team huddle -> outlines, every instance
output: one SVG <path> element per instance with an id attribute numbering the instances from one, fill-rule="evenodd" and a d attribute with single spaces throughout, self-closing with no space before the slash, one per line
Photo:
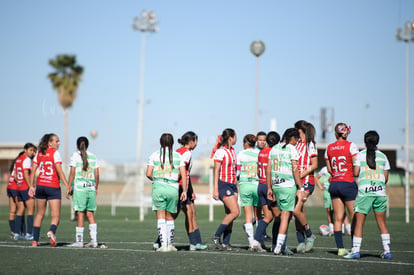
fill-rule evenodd
<path id="1" fill-rule="evenodd" d="M 305 203 L 314 190 L 316 183 L 324 192 L 324 205 L 328 212 L 329 233 L 334 236 L 338 255 L 347 258 L 356 259 L 361 257 L 360 252 L 364 222 L 371 209 L 373 209 L 380 233 L 383 247 L 382 259 L 392 259 L 390 248 L 390 235 L 385 223 L 385 213 L 387 206 L 386 185 L 390 168 L 389 162 L 385 154 L 378 150 L 379 136 L 376 131 L 369 131 L 364 135 L 365 149 L 360 152 L 355 144 L 346 140 L 352 129 L 344 123 L 338 123 L 335 127 L 336 141 L 327 147 L 324 156 L 326 166 L 315 175 L 318 165 L 318 153 L 315 140 L 315 127 L 310 123 L 300 119 L 281 136 L 275 131 L 244 135 L 243 150 L 236 154 L 234 147 L 238 139 L 234 129 L 227 128 L 219 135 L 211 155 L 214 162 L 213 173 L 214 188 L 212 198 L 223 202 L 225 215 L 211 239 L 218 250 L 232 251 L 231 238 L 234 220 L 240 215 L 239 200 L 244 213 L 245 220 L 243 225 L 251 251 L 266 252 L 270 250 L 276 255 L 294 255 L 287 245 L 289 223 L 294 219 L 297 242 L 296 253 L 305 253 L 312 250 L 316 239 L 306 218 Z M 42 137 L 38 147 L 28 142 L 11 166 L 7 191 L 10 206 L 9 223 L 13 238 L 31 240 L 33 246 L 38 246 L 40 235 L 40 227 L 49 202 L 51 222 L 47 233 L 51 246 L 56 246 L 56 231 L 60 220 L 61 200 L 60 181 L 66 186 L 66 198 L 73 196 L 73 209 L 77 215 L 77 224 L 75 232 L 75 242 L 68 246 L 75 247 L 98 247 L 97 226 L 94 215 L 97 206 L 96 197 L 99 181 L 99 167 L 95 155 L 87 151 L 89 140 L 81 136 L 77 140 L 77 151 L 71 156 L 69 178 L 65 177 L 62 167 L 62 161 L 58 151 L 60 142 L 56 134 L 47 134 Z M 209 247 L 203 242 L 198 227 L 194 202 L 196 197 L 191 184 L 192 151 L 197 147 L 198 137 L 194 132 L 188 131 L 177 142 L 182 146 L 174 152 L 174 137 L 166 132 L 160 138 L 160 148 L 149 157 L 146 175 L 152 182 L 152 206 L 157 218 L 157 239 L 152 246 L 160 252 L 178 251 L 174 245 L 175 221 L 181 209 L 185 215 L 185 226 L 190 245 L 190 251 L 205 250 Z M 352 251 L 345 250 L 341 230 L 347 213 L 353 227 L 347 226 L 347 231 L 352 237 Z M 83 240 L 85 214 L 89 224 L 90 242 L 85 245 Z M 273 221 L 271 237 L 266 234 L 267 227 Z M 273 241 L 271 249 L 266 247 L 265 239 Z M 319 182 L 325 174 L 324 186 Z M 37 212 L 35 216 L 35 203 Z"/>
<path id="2" fill-rule="evenodd" d="M 328 177 L 326 185 L 322 186 L 319 181 L 321 173 L 314 175 L 318 166 L 314 127 L 311 123 L 301 120 L 285 131 L 282 137 L 274 131 L 268 133 L 260 132 L 256 135 L 249 134 L 243 137 L 243 150 L 236 155 L 234 147 L 237 141 L 237 135 L 233 129 L 227 128 L 219 135 L 211 155 L 214 162 L 214 186 L 212 198 L 223 202 L 225 216 L 213 234 L 212 241 L 217 249 L 229 251 L 234 250 L 230 243 L 234 221 L 240 214 L 238 198 L 245 215 L 244 228 L 251 251 L 265 252 L 269 250 L 265 245 L 267 227 L 273 221 L 271 251 L 276 255 L 294 255 L 286 245 L 289 225 L 294 216 L 297 241 L 296 253 L 305 253 L 312 250 L 316 238 L 312 232 L 306 216 L 305 203 L 314 190 L 315 182 L 329 194 L 329 215 L 332 226 L 331 234 L 334 235 L 338 256 L 353 259 L 360 258 L 363 226 L 367 214 L 373 209 L 381 235 L 383 250 L 381 257 L 385 259 L 392 259 L 390 248 L 390 235 L 385 223 L 385 213 L 388 202 L 385 190 L 390 166 L 387 157 L 377 149 L 379 134 L 374 131 L 368 131 L 364 137 L 366 149 L 360 152 L 354 143 L 346 141 L 351 129 L 344 123 L 338 123 L 335 127 L 336 141 L 327 147 L 324 157 L 326 164 L 324 170 Z M 180 208 L 186 213 L 186 228 L 190 243 L 190 250 L 203 250 L 208 247 L 202 243 L 195 216 L 194 195 L 190 180 L 191 152 L 197 146 L 197 135 L 188 131 L 178 142 L 183 146 L 175 152 L 172 148 L 174 142 L 171 134 L 163 134 L 160 139 L 161 148 L 150 156 L 147 168 L 147 176 L 153 183 L 152 199 L 157 218 L 158 239 L 154 244 L 154 250 L 162 252 L 177 251 L 174 245 L 175 219 Z M 347 225 L 347 231 L 352 237 L 352 248 L 350 252 L 344 248 L 342 236 L 346 209 L 354 227 Z M 257 225 L 254 231 L 254 221 Z"/>
<path id="3" fill-rule="evenodd" d="M 94 216 L 96 209 L 96 193 L 99 182 L 99 170 L 95 155 L 87 151 L 89 140 L 85 137 L 78 137 L 77 142 L 78 151 L 74 152 L 70 161 L 70 171 L 68 180 L 64 175 L 61 157 L 58 151 L 60 144 L 59 136 L 53 134 L 47 134 L 42 137 L 38 147 L 30 143 L 26 143 L 23 150 L 10 166 L 10 175 L 7 190 L 10 208 L 9 223 L 13 239 L 18 240 L 31 240 L 34 247 L 39 246 L 40 229 L 46 210 L 47 203 L 49 203 L 51 219 L 49 230 L 47 233 L 51 246 L 56 246 L 56 233 L 60 218 L 61 204 L 61 193 L 60 182 L 63 182 L 66 188 L 66 198 L 73 196 L 73 208 L 77 213 L 76 242 L 68 246 L 75 247 L 83 247 L 84 218 L 86 213 L 89 224 L 90 242 L 84 246 L 89 247 L 98 247 L 97 234 L 97 226 Z M 27 218 L 25 222 L 24 215 L 27 208 Z M 37 212 L 34 217 L 36 203 Z M 35 181 L 37 169 L 38 175 Z"/>

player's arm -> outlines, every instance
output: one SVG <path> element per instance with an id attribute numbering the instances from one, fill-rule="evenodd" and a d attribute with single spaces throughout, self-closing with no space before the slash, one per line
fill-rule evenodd
<path id="1" fill-rule="evenodd" d="M 214 178 L 214 184 L 213 197 L 216 201 L 217 200 L 219 199 L 218 184 L 219 173 L 221 168 L 221 162 L 219 161 L 214 161 L 214 175 L 213 180 Z"/>
<path id="2" fill-rule="evenodd" d="M 185 201 L 187 198 L 187 172 L 185 166 L 183 166 L 179 168 L 179 173 L 180 171 L 182 185 L 183 191 L 180 197 L 181 202 L 182 201 Z"/>
<path id="3" fill-rule="evenodd" d="M 99 181 L 100 177 L 98 176 L 100 176 L 99 171 L 99 167 L 94 170 L 95 184 L 96 194 L 98 190 Z"/>
<path id="4" fill-rule="evenodd" d="M 153 180 L 153 174 L 154 166 L 148 165 L 147 167 L 146 176 L 148 179 Z"/>

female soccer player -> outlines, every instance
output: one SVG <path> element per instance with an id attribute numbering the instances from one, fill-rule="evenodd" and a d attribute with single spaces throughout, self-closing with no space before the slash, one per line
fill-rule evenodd
<path id="1" fill-rule="evenodd" d="M 277 203 L 267 198 L 267 188 L 266 173 L 269 156 L 270 151 L 274 145 L 278 144 L 280 140 L 280 135 L 276 132 L 272 131 L 268 133 L 266 138 L 267 146 L 262 149 L 259 153 L 258 160 L 258 169 L 259 183 L 258 187 L 259 205 L 258 209 L 263 212 L 263 218 L 258 221 L 257 229 L 256 230 L 255 238 L 264 248 L 264 244 L 266 233 L 266 229 L 269 223 L 272 221 L 273 217 L 279 217 L 280 215 L 277 207 Z M 274 223 L 275 229 L 275 235 L 272 236 L 272 241 L 276 246 L 276 241 L 280 222 L 278 218 Z"/>
<path id="2" fill-rule="evenodd" d="M 249 244 L 249 249 L 251 250 L 266 251 L 261 246 L 261 244 L 254 239 L 253 218 L 253 207 L 258 206 L 258 183 L 259 179 L 257 174 L 258 168 L 258 155 L 259 151 L 255 149 L 256 138 L 253 134 L 248 134 L 243 139 L 243 144 L 244 150 L 240 151 L 237 157 L 237 171 L 236 173 L 239 180 L 239 187 L 241 203 L 241 207 L 243 207 L 245 218 L 244 228 L 248 238 Z"/>
<path id="3" fill-rule="evenodd" d="M 356 220 L 353 239 L 353 245 L 352 252 L 344 257 L 354 259 L 360 258 L 360 250 L 362 239 L 364 225 L 366 217 L 372 208 L 374 212 L 378 227 L 380 231 L 382 243 L 384 250 L 380 257 L 384 259 L 392 259 L 393 257 L 390 251 L 390 235 L 385 222 L 385 212 L 387 207 L 388 201 L 386 194 L 386 184 L 388 180 L 388 175 L 390 167 L 389 162 L 385 154 L 377 149 L 380 137 L 376 131 L 368 131 L 364 137 L 366 149 L 359 153 L 357 157 L 354 169 L 354 174 L 358 179 L 358 195 L 356 199 L 354 207 Z"/>
<path id="4" fill-rule="evenodd" d="M 335 134 L 337 141 L 331 144 L 329 144 L 325 152 L 326 167 L 332 176 L 329 191 L 331 196 L 335 219 L 334 224 L 334 234 L 335 240 L 338 250 L 338 256 L 344 256 L 349 253 L 343 246 L 342 229 L 343 215 L 346 207 L 348 211 L 351 222 L 354 214 L 353 208 L 358 189 L 357 185 L 354 180 L 353 169 L 353 164 L 359 151 L 355 144 L 346 140 L 350 132 L 350 127 L 344 123 L 338 123 L 335 127 Z"/>
<path id="5" fill-rule="evenodd" d="M 157 225 L 158 233 L 161 245 L 156 251 L 163 252 L 178 251 L 174 246 L 174 235 L 175 227 L 173 214 L 177 213 L 177 208 L 178 200 L 185 201 L 187 198 L 187 178 L 185 164 L 179 153 L 173 151 L 174 140 L 172 134 L 164 133 L 160 139 L 161 148 L 150 156 L 147 168 L 146 175 L 149 179 L 153 181 L 152 190 L 152 207 L 157 216 Z M 181 175 L 183 192 L 181 194 L 180 198 L 178 197 L 179 179 Z"/>
<path id="6" fill-rule="evenodd" d="M 300 192 L 305 193 L 300 177 L 298 167 L 298 162 L 299 156 L 295 146 L 299 138 L 299 133 L 297 129 L 293 128 L 287 129 L 283 135 L 283 142 L 274 146 L 269 153 L 268 168 L 266 172 L 267 174 L 268 198 L 272 200 L 274 194 L 277 199 L 278 207 L 281 212 L 279 231 L 274 252 L 275 255 L 282 255 L 282 246 L 285 241 L 290 219 L 295 206 L 295 198 L 297 194 L 297 185 L 299 188 Z M 298 194 L 298 198 L 303 198 L 307 194 Z"/>
<path id="7" fill-rule="evenodd" d="M 197 145 L 198 140 L 198 136 L 192 131 L 188 131 L 177 141 L 183 146 L 176 150 L 181 156 L 184 160 L 187 178 L 187 198 L 185 202 L 179 203 L 185 214 L 185 221 L 186 229 L 190 242 L 190 251 L 200 250 L 204 250 L 208 248 L 207 245 L 202 243 L 201 235 L 198 226 L 196 218 L 196 212 L 194 202 L 195 198 L 195 194 L 193 190 L 191 182 L 190 173 L 192 166 L 192 155 L 191 151 L 195 149 Z M 182 181 L 180 178 L 179 197 L 183 191 Z M 176 219 L 180 210 L 179 206 L 177 213 L 174 217 Z"/>
<path id="8" fill-rule="evenodd" d="M 89 142 L 86 137 L 82 136 L 77 139 L 77 145 L 78 151 L 74 152 L 70 161 L 70 172 L 68 181 L 71 185 L 68 194 L 73 196 L 73 208 L 77 215 L 77 224 L 75 233 L 76 239 L 75 243 L 69 245 L 72 247 L 83 247 L 84 225 L 85 214 L 89 224 L 90 242 L 84 246 L 95 248 L 98 246 L 97 235 L 97 226 L 94 214 L 97 208 L 96 198 L 99 181 L 99 167 L 96 156 L 88 151 Z"/>
<path id="9" fill-rule="evenodd" d="M 315 137 L 315 129 L 312 124 L 303 120 L 295 122 L 295 128 L 298 130 L 300 138 L 296 145 L 299 155 L 298 166 L 301 179 L 306 193 L 306 197 L 300 197 L 301 192 L 299 190 L 294 211 L 296 232 L 298 242 L 297 251 L 299 253 L 309 252 L 313 248 L 315 237 L 312 233 L 306 217 L 305 207 L 304 204 L 309 196 L 313 193 L 315 184 L 314 177 L 314 172 L 318 165 L 316 144 L 314 139 Z"/>
<path id="10" fill-rule="evenodd" d="M 36 146 L 31 143 L 27 143 L 24 145 L 24 149 L 15 160 L 15 178 L 17 185 L 18 195 L 17 210 L 15 222 L 16 230 L 15 232 L 20 232 L 20 229 L 24 220 L 25 209 L 27 208 L 27 231 L 25 239 L 29 240 L 33 240 L 33 219 L 35 208 L 35 202 L 32 196 L 29 196 L 28 191 L 29 191 L 29 187 L 27 183 L 30 181 L 30 175 L 32 167 L 32 159 L 36 153 Z M 24 238 L 24 236 L 16 236 L 19 238 Z"/>
<path id="11" fill-rule="evenodd" d="M 58 136 L 54 134 L 45 134 L 40 141 L 38 148 L 39 150 L 33 160 L 32 173 L 30 174 L 29 195 L 36 197 L 37 212 L 33 224 L 33 232 L 34 238 L 31 246 L 38 246 L 40 231 L 40 227 L 45 214 L 47 202 L 49 203 L 51 218 L 50 228 L 47 234 L 52 247 L 56 247 L 56 239 L 55 235 L 60 218 L 61 204 L 61 195 L 60 180 L 64 183 L 67 191 L 70 187 L 67 182 L 62 169 L 62 162 L 61 157 L 58 151 L 60 145 L 60 141 Z M 38 168 L 39 168 L 39 173 L 35 186 L 35 176 Z"/>
<path id="12" fill-rule="evenodd" d="M 212 238 L 212 239 L 217 249 L 232 251 L 232 247 L 230 244 L 233 222 L 239 215 L 238 196 L 238 192 L 236 184 L 236 154 L 233 147 L 236 143 L 237 139 L 236 132 L 232 129 L 228 128 L 223 131 L 221 137 L 220 135 L 212 152 L 214 163 L 214 184 L 213 199 L 222 201 L 224 205 L 225 215 L 224 219 L 218 227 Z M 223 238 L 221 242 L 221 238 L 223 234 Z"/>

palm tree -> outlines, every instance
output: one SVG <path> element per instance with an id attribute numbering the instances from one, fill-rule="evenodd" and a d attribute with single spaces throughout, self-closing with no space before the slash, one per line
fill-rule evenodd
<path id="1" fill-rule="evenodd" d="M 48 78 L 51 80 L 53 88 L 57 91 L 58 95 L 58 99 L 60 104 L 63 108 L 64 112 L 64 159 L 65 163 L 64 170 L 67 174 L 68 170 L 68 165 L 69 161 L 68 156 L 68 147 L 69 143 L 68 132 L 68 109 L 72 106 L 74 101 L 76 98 L 79 82 L 81 81 L 81 77 L 83 73 L 83 67 L 76 64 L 76 56 L 72 55 L 57 55 L 56 59 L 50 59 L 49 63 L 56 71 L 48 74 Z M 72 221 L 75 217 L 74 212 L 72 210 L 71 215 Z"/>
<path id="2" fill-rule="evenodd" d="M 76 56 L 72 55 L 57 55 L 56 59 L 50 59 L 49 63 L 56 71 L 48 74 L 48 78 L 51 80 L 53 88 L 57 91 L 58 95 L 58 99 L 60 104 L 64 110 L 64 137 L 65 141 L 64 154 L 64 159 L 67 166 L 68 162 L 68 109 L 72 106 L 77 94 L 79 83 L 84 70 L 82 66 L 76 64 Z"/>

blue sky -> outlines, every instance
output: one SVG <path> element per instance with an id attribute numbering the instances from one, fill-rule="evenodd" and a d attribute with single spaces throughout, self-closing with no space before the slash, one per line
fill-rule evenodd
<path id="1" fill-rule="evenodd" d="M 266 51 L 260 58 L 259 101 L 259 128 L 268 132 L 271 118 L 277 118 L 277 129 L 280 134 L 300 118 L 315 124 L 320 141 L 320 108 L 325 107 L 334 111 L 335 122 L 346 122 L 352 126 L 351 141 L 363 143 L 363 132 L 372 128 L 380 132 L 382 144 L 403 144 L 405 121 L 405 45 L 395 39 L 396 29 L 403 26 L 407 20 L 414 20 L 414 1 L 405 0 L 395 1 L 356 0 L 338 1 L 325 0 L 267 1 L 116 1 L 112 0 L 34 1 L 0 1 L 0 105 L 0 114 L 3 118 L 0 143 L 38 141 L 44 133 L 55 132 L 63 139 L 63 112 L 47 76 L 52 70 L 47 61 L 59 54 L 75 54 L 80 65 L 84 66 L 85 71 L 74 106 L 69 110 L 69 152 L 74 151 L 76 138 L 96 130 L 99 136 L 92 142 L 91 149 L 102 159 L 115 163 L 128 163 L 136 160 L 141 33 L 132 29 L 132 21 L 143 9 L 154 10 L 160 22 L 158 33 L 148 35 L 146 45 L 143 159 L 158 148 L 159 137 L 164 132 L 171 132 L 176 139 L 189 129 L 195 131 L 200 138 L 196 156 L 208 154 L 217 135 L 226 127 L 234 128 L 240 138 L 236 149 L 241 150 L 241 137 L 254 131 L 255 77 L 256 59 L 249 51 L 250 42 L 260 38 L 266 45 Z M 414 91 L 414 47 L 411 46 L 411 86 Z M 410 129 L 413 137 L 414 115 L 410 113 Z M 410 107 L 413 106 L 414 96 L 411 92 Z M 333 135 L 328 133 L 329 141 L 333 141 Z"/>

